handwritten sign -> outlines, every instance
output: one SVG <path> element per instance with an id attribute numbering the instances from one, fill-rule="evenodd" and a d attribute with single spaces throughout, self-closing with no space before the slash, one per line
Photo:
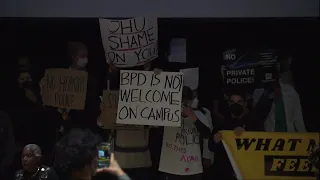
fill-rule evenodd
<path id="1" fill-rule="evenodd" d="M 199 133 L 193 123 L 188 119 L 183 119 L 183 124 L 182 122 L 181 128 L 171 127 L 165 127 L 164 132 L 161 155 L 159 167 L 159 171 L 171 174 L 180 175 L 188 175 L 199 174 L 203 172 L 202 163 L 202 159 L 200 147 L 199 142 Z"/>
<path id="2" fill-rule="evenodd" d="M 85 105 L 87 86 L 87 72 L 83 71 L 76 70 L 62 69 L 47 69 L 44 76 L 43 81 L 44 84 L 42 92 L 42 96 L 44 104 L 49 106 L 63 108 L 82 110 L 84 109 Z"/>
<path id="3" fill-rule="evenodd" d="M 115 66 L 120 67 L 132 67 L 142 65 L 148 61 L 152 60 L 158 57 L 158 43 L 157 45 L 158 38 L 157 17 L 137 17 L 131 19 L 117 20 L 99 19 L 101 35 L 106 57 L 108 63 L 112 62 Z"/>
<path id="4" fill-rule="evenodd" d="M 101 115 L 101 118 L 100 118 L 103 125 L 103 127 L 101 128 L 108 129 L 116 129 L 120 130 L 135 129 L 143 129 L 143 126 L 138 126 L 123 124 L 118 124 L 116 123 L 117 115 L 117 110 L 119 95 L 119 91 L 114 91 L 104 90 L 103 93 L 104 110 Z"/>
<path id="5" fill-rule="evenodd" d="M 154 125 L 157 126 L 172 126 L 179 127 L 181 123 L 181 104 L 183 81 L 183 76 L 181 72 L 162 72 L 161 74 L 157 75 L 149 71 L 131 71 L 123 70 L 120 74 L 120 88 L 117 117 L 117 123 L 124 124 Z"/>

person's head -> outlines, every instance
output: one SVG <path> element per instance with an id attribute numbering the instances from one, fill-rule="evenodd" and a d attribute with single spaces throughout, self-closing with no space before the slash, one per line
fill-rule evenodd
<path id="1" fill-rule="evenodd" d="M 192 89 L 186 86 L 183 86 L 182 93 L 182 105 L 185 107 L 191 107 L 191 106 L 193 99 L 193 91 L 191 90 Z"/>
<path id="2" fill-rule="evenodd" d="M 35 144 L 29 144 L 25 146 L 22 152 L 21 159 L 21 163 L 25 171 L 32 172 L 36 171 L 39 166 L 40 166 L 41 162 L 42 153 L 41 150 L 39 146 Z"/>
<path id="3" fill-rule="evenodd" d="M 198 108 L 199 105 L 198 92 L 197 90 L 193 90 L 192 93 L 192 97 L 193 95 L 192 100 L 193 98 L 191 105 L 191 107 L 195 109 Z"/>
<path id="4" fill-rule="evenodd" d="M 71 60 L 72 65 L 70 66 L 77 68 L 82 68 L 86 67 L 86 66 L 88 62 L 88 50 L 86 46 L 82 43 L 78 42 L 70 42 L 68 45 L 68 53 Z"/>
<path id="5" fill-rule="evenodd" d="M 29 72 L 23 71 L 21 73 L 20 71 L 18 78 L 18 82 L 20 87 L 24 87 L 28 84 L 32 82 L 32 78 Z"/>
<path id="6" fill-rule="evenodd" d="M 151 69 L 151 61 L 148 61 L 143 65 L 143 69 L 146 71 L 150 71 Z"/>
<path id="7" fill-rule="evenodd" d="M 239 117 L 243 115 L 244 114 L 247 103 L 246 100 L 245 95 L 244 95 L 240 93 L 232 93 L 229 95 L 228 104 L 228 105 L 230 109 L 232 115 L 236 117 Z"/>
<path id="8" fill-rule="evenodd" d="M 54 162 L 54 167 L 58 174 L 59 175 L 64 177 L 59 177 L 62 179 L 85 179 L 89 180 L 93 176 L 95 175 L 97 166 L 98 154 L 98 150 L 97 148 L 101 141 L 100 137 L 94 134 L 88 130 L 77 129 L 73 129 L 56 144 L 56 154 Z"/>
<path id="9" fill-rule="evenodd" d="M 28 70 L 30 65 L 29 59 L 25 57 L 22 57 L 18 60 L 19 70 L 24 71 Z"/>
<path id="10" fill-rule="evenodd" d="M 190 107 L 195 109 L 198 108 L 198 104 L 199 102 L 198 97 L 197 90 L 193 90 L 189 87 L 187 86 L 183 86 L 182 95 L 182 104 L 186 107 Z"/>

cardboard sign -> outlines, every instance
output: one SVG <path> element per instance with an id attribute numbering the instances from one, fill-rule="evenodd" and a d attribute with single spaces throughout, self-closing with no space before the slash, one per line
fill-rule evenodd
<path id="1" fill-rule="evenodd" d="M 116 123 L 117 115 L 117 111 L 119 95 L 119 91 L 114 91 L 104 90 L 103 92 L 103 96 L 104 110 L 101 115 L 100 119 L 103 125 L 103 127 L 101 128 L 108 129 L 124 129 L 122 130 L 129 129 L 143 129 L 143 126 L 138 126 L 122 124 L 118 124 Z"/>
<path id="2" fill-rule="evenodd" d="M 254 179 L 275 180 L 282 180 L 286 179 L 295 180 L 314 180 L 315 176 L 316 168 L 309 163 L 308 159 L 308 155 L 312 148 L 319 143 L 319 133 L 283 133 L 273 132 L 269 133 L 265 132 L 245 132 L 242 136 L 238 137 L 235 135 L 233 131 L 222 131 L 223 139 L 223 143 L 238 180 Z"/>
<path id="3" fill-rule="evenodd" d="M 157 17 L 137 17 L 131 19 L 117 20 L 99 19 L 102 42 L 104 47 L 106 58 L 108 63 L 112 62 L 115 66 L 120 67 L 132 67 L 145 64 L 145 63 L 158 57 L 158 36 Z"/>
<path id="4" fill-rule="evenodd" d="M 43 103 L 48 106 L 71 109 L 82 110 L 84 109 L 85 105 L 87 86 L 87 72 L 83 71 L 75 70 L 63 69 L 59 69 L 53 68 L 55 69 L 47 69 L 44 76 L 43 81 L 43 86 L 42 93 Z"/>
<path id="5" fill-rule="evenodd" d="M 180 72 L 162 72 L 161 74 L 157 75 L 149 71 L 136 71 L 122 70 L 120 73 L 120 87 L 118 107 L 117 118 L 117 123 L 124 124 L 149 125 L 160 126 L 172 126 L 179 127 L 181 124 L 181 105 L 183 81 L 183 74 Z"/>

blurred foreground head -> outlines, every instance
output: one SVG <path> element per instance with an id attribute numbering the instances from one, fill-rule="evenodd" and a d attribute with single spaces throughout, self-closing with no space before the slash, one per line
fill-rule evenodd
<path id="1" fill-rule="evenodd" d="M 56 151 L 54 163 L 54 167 L 57 173 L 60 177 L 60 179 L 85 179 L 90 180 L 93 175 L 94 177 L 97 167 L 98 153 L 97 146 L 101 143 L 100 137 L 94 134 L 88 130 L 77 129 L 73 129 L 56 144 Z"/>

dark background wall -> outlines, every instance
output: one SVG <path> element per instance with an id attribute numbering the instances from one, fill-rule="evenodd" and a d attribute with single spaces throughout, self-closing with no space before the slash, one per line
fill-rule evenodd
<path id="1" fill-rule="evenodd" d="M 320 59 L 319 52 L 319 34 L 320 30 L 319 21 L 314 18 L 265 19 L 170 19 L 160 18 L 158 22 L 159 26 L 159 50 L 162 57 L 169 49 L 169 42 L 172 37 L 182 37 L 187 39 L 187 64 L 165 63 L 165 70 L 176 71 L 180 68 L 200 66 L 200 99 L 204 105 L 211 107 L 215 90 L 220 88 L 219 79 L 220 68 L 222 57 L 222 51 L 228 48 L 276 48 L 281 54 L 294 56 L 292 67 L 294 83 L 300 96 L 306 123 L 310 131 L 320 131 L 320 122 L 317 110 L 320 89 L 318 84 L 319 72 L 317 64 Z M 105 78 L 107 66 L 101 41 L 98 19 L 90 18 L 7 18 L 0 21 L 1 53 L 1 77 L 6 85 L 1 87 L 5 94 L 13 95 L 9 87 L 15 83 L 16 71 L 16 62 L 19 57 L 26 56 L 38 67 L 39 71 L 37 76 L 41 77 L 45 69 L 49 67 L 54 67 L 62 63 L 66 57 L 67 41 L 81 41 L 89 47 L 89 71 L 94 72 L 97 79 Z M 5 96 L 7 106 L 14 107 L 15 102 L 10 102 L 9 96 Z M 161 61 L 167 61 L 165 57 Z"/>

